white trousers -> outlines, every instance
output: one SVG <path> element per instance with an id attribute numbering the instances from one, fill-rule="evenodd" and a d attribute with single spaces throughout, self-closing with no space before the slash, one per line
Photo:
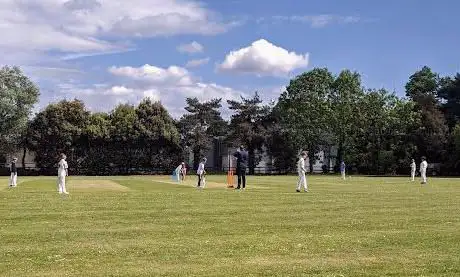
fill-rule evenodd
<path id="1" fill-rule="evenodd" d="M 17 173 L 11 173 L 9 182 L 9 186 L 12 187 L 16 187 L 17 185 Z"/>
<path id="2" fill-rule="evenodd" d="M 205 188 L 206 184 L 206 178 L 204 175 L 202 178 L 202 188 Z"/>
<path id="3" fill-rule="evenodd" d="M 298 178 L 297 188 L 295 189 L 300 190 L 302 186 L 303 186 L 303 187 L 305 191 L 308 190 L 307 179 L 306 181 L 306 176 L 305 172 L 298 172 L 299 180 Z"/>
<path id="4" fill-rule="evenodd" d="M 345 179 L 346 181 L 346 173 L 347 172 L 343 171 L 342 170 L 341 175 L 344 181 Z"/>
<path id="5" fill-rule="evenodd" d="M 176 170 L 175 172 L 176 176 L 176 181 L 179 182 L 181 181 L 180 172 L 180 170 Z"/>
<path id="6" fill-rule="evenodd" d="M 415 176 L 416 172 L 417 171 L 413 170 L 411 172 L 411 180 L 414 181 L 415 181 Z"/>
<path id="7" fill-rule="evenodd" d="M 426 171 L 427 170 L 421 170 L 421 180 L 424 184 L 425 183 L 427 182 Z"/>
<path id="8" fill-rule="evenodd" d="M 68 192 L 66 190 L 66 177 L 65 175 L 61 175 L 59 176 L 58 177 L 58 189 L 59 193 L 64 193 Z"/>

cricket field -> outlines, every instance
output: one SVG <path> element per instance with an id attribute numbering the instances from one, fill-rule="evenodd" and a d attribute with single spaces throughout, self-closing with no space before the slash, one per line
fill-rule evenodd
<path id="1" fill-rule="evenodd" d="M 353 177 L 345 182 L 336 176 L 308 176 L 310 193 L 295 193 L 296 176 L 248 176 L 248 187 L 244 192 L 225 188 L 226 176 L 208 176 L 206 190 L 196 190 L 194 176 L 182 184 L 176 183 L 168 176 L 69 177 L 67 188 L 71 195 L 64 197 L 57 193 L 57 177 L 19 177 L 17 188 L 9 189 L 7 177 L 0 178 L 0 276 L 258 276 L 460 276 L 460 179 L 439 178 L 430 179 L 427 186 L 398 177 Z"/>

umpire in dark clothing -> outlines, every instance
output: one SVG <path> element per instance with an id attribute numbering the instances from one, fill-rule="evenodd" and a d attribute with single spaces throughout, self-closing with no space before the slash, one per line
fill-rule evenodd
<path id="1" fill-rule="evenodd" d="M 246 183 L 246 172 L 248 164 L 248 152 L 243 148 L 245 147 L 241 146 L 240 147 L 235 154 L 234 152 L 234 157 L 236 157 L 237 161 L 236 171 L 238 178 L 238 185 L 236 189 L 240 189 L 242 184 L 242 188 L 245 189 Z"/>

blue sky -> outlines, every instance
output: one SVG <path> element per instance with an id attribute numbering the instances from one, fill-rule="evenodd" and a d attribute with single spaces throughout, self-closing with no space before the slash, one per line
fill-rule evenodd
<path id="1" fill-rule="evenodd" d="M 0 33 L 4 34 L 0 47 L 0 52 L 9 54 L 0 58 L 0 64 L 20 65 L 40 86 L 42 94 L 39 109 L 51 102 L 66 98 L 81 98 L 91 110 L 109 110 L 117 103 L 129 102 L 135 104 L 146 96 L 162 101 L 174 116 L 180 116 L 185 97 L 234 99 L 258 90 L 266 100 L 276 98 L 283 86 L 287 85 L 290 77 L 316 67 L 328 67 L 334 74 L 345 68 L 360 72 L 365 87 L 395 89 L 399 95 L 404 95 L 404 84 L 413 72 L 426 64 L 444 76 L 460 72 L 460 20 L 458 16 L 460 2 L 443 0 L 437 1 L 366 1 L 362 0 L 336 1 L 293 0 L 275 1 L 249 0 L 245 1 L 143 0 L 124 1 L 120 0 L 60 0 L 26 1 L 3 0 L 0 9 Z M 189 51 L 180 51 L 181 46 Z"/>

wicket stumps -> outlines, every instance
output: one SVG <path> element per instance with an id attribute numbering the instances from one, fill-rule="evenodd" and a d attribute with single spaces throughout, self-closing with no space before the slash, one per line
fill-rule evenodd
<path id="1" fill-rule="evenodd" d="M 234 188 L 234 175 L 233 170 L 229 170 L 227 174 L 227 187 L 230 188 Z"/>

